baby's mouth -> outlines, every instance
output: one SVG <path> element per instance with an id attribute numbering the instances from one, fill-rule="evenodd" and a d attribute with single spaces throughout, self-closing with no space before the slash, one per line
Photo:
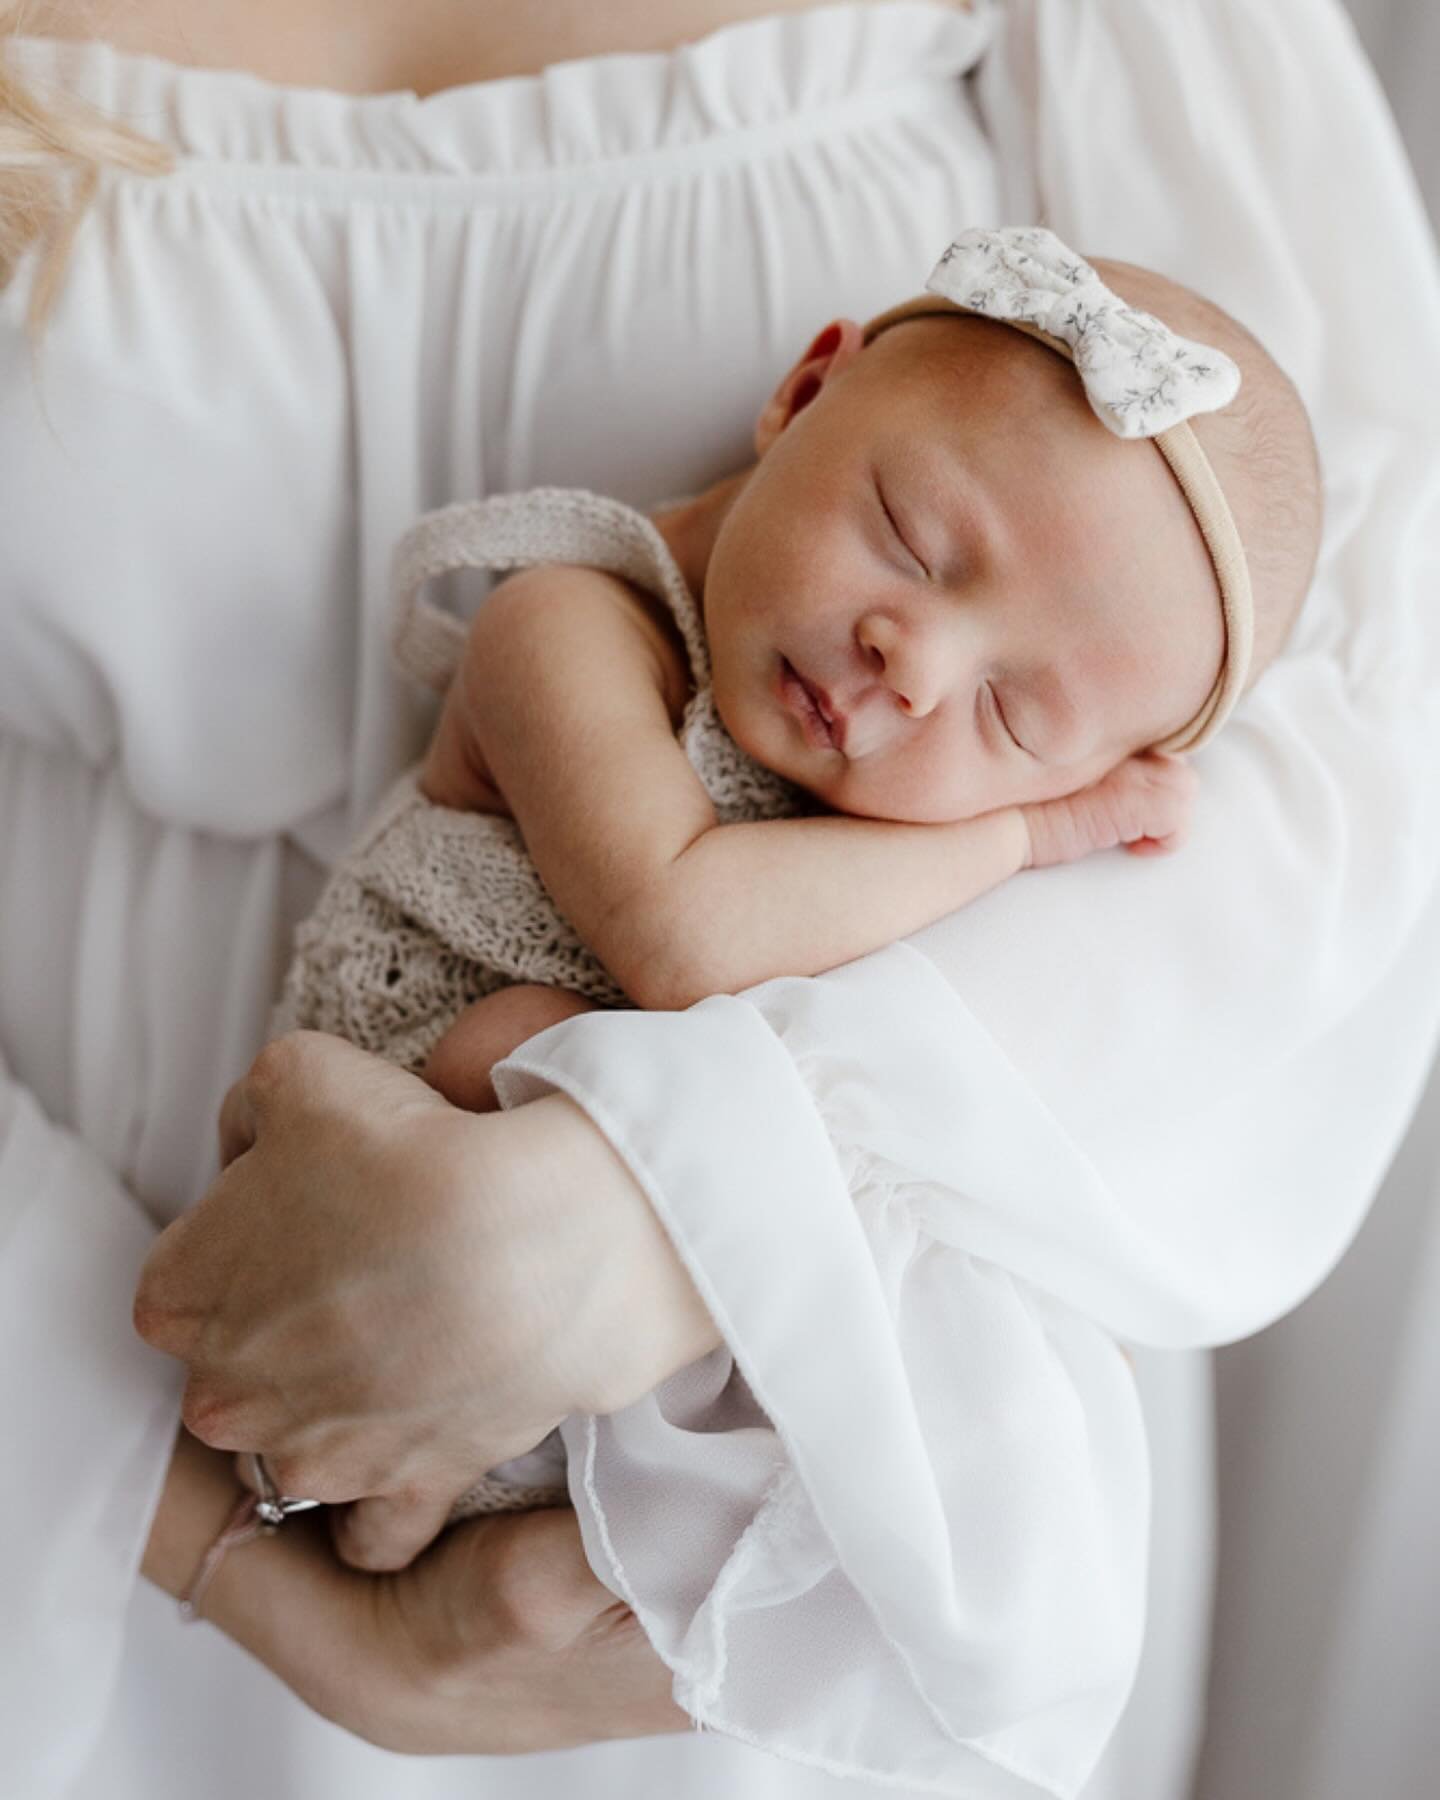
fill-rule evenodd
<path id="1" fill-rule="evenodd" d="M 809 727 L 812 741 L 823 748 L 826 744 L 843 752 L 847 723 L 843 716 L 828 709 L 823 697 L 816 688 L 782 655 L 781 693 L 792 711 L 797 711 Z"/>

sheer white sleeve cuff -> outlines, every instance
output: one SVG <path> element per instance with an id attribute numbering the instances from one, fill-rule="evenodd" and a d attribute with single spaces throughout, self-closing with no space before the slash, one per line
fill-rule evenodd
<path id="1" fill-rule="evenodd" d="M 993 1263 L 938 1243 L 922 1218 L 921 1189 L 887 1167 L 867 1129 L 908 1052 L 881 1024 L 932 1003 L 936 978 L 925 959 L 898 947 L 815 983 L 783 980 L 678 1013 L 591 1014 L 540 1034 L 494 1070 L 506 1108 L 559 1088 L 589 1112 L 642 1183 L 728 1343 L 619 1415 L 566 1422 L 572 1489 L 593 1566 L 632 1607 L 675 1675 L 675 1695 L 699 1723 L 818 1767 L 924 1791 L 996 1800 L 1076 1793 L 1114 1727 L 1133 1678 L 1142 1632 L 1148 1493 L 1143 1436 L 1133 1382 L 1119 1349 L 1100 1329 Z M 829 1016 L 815 1018 L 808 1003 L 839 981 Z"/>

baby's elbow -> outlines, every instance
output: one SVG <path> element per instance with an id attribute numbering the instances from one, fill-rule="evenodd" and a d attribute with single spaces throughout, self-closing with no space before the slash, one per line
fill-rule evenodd
<path id="1" fill-rule="evenodd" d="M 698 929 L 695 910 L 658 883 L 654 893 L 616 909 L 605 922 L 595 946 L 609 973 L 637 1008 L 655 1011 L 684 1011 L 701 1000 L 719 993 L 735 993 L 746 985 L 732 945 L 702 941 L 707 933 Z M 723 934 L 713 929 L 708 935 L 717 939 Z"/>
<path id="2" fill-rule="evenodd" d="M 620 983 L 635 1006 L 642 1010 L 665 1011 L 683 1011 L 705 996 L 702 991 L 698 991 L 694 982 L 686 979 L 683 971 L 670 972 L 649 969 L 636 973 L 633 979 Z"/>
<path id="3" fill-rule="evenodd" d="M 722 971 L 708 958 L 691 955 L 668 956 L 658 955 L 647 958 L 625 975 L 616 976 L 634 1005 L 644 1010 L 681 1011 L 716 993 L 735 991 Z"/>

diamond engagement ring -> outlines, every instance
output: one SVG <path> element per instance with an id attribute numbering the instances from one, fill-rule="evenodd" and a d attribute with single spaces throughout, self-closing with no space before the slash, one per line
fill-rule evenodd
<path id="1" fill-rule="evenodd" d="M 271 1536 L 290 1514 L 320 1506 L 319 1500 L 281 1495 L 260 1453 L 240 1452 L 239 1461 L 244 1470 L 247 1488 L 220 1532 L 210 1546 L 192 1580 L 178 1600 L 180 1616 L 188 1624 L 201 1619 L 201 1602 L 211 1581 L 229 1550 L 258 1538 Z"/>
<path id="2" fill-rule="evenodd" d="M 259 1452 L 243 1452 L 241 1456 L 256 1497 L 254 1510 L 257 1517 L 272 1529 L 277 1528 L 289 1514 L 311 1509 L 321 1504 L 319 1500 L 281 1495 L 262 1456 Z"/>

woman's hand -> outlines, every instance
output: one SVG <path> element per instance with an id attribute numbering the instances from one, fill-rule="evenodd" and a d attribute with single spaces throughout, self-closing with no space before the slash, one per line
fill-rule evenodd
<path id="1" fill-rule="evenodd" d="M 585 1558 L 575 1515 L 569 1508 L 475 1519 L 455 1526 L 400 1574 L 360 1574 L 336 1562 L 323 1521 L 316 1513 L 295 1514 L 275 1533 L 230 1550 L 203 1594 L 202 1616 L 260 1660 L 314 1710 L 362 1738 L 393 1750 L 418 1754 L 519 1752 L 685 1729 L 689 1720 L 670 1698 L 671 1678 L 629 1610 L 594 1577 Z M 186 1592 L 239 1492 L 228 1459 L 180 1432 L 142 1565 L 149 1579 L 176 1597 Z"/>
<path id="2" fill-rule="evenodd" d="M 644 1196 L 608 1143 L 568 1099 L 554 1095 L 507 1113 L 473 1116 L 453 1108 L 418 1079 L 327 1034 L 298 1032 L 266 1047 L 222 1107 L 222 1173 L 203 1200 L 160 1235 L 143 1269 L 134 1309 L 140 1336 L 190 1365 L 182 1418 L 205 1444 L 264 1453 L 281 1491 L 332 1502 L 362 1500 L 340 1517 L 337 1543 L 346 1561 L 372 1570 L 402 1568 L 441 1528 L 455 1499 L 478 1474 L 533 1446 L 568 1413 L 615 1411 L 718 1344 L 718 1334 Z"/>
<path id="3" fill-rule="evenodd" d="M 327 1716 L 368 1740 L 394 1751 L 429 1754 L 516 1753 L 683 1730 L 691 1723 L 671 1697 L 672 1676 L 649 1643 L 630 1609 L 597 1580 L 585 1559 L 576 1516 L 568 1508 L 474 1519 L 450 1529 L 401 1573 L 353 1577 L 351 1639 L 358 1650 L 346 1660 L 348 1691 L 327 1696 Z"/>

